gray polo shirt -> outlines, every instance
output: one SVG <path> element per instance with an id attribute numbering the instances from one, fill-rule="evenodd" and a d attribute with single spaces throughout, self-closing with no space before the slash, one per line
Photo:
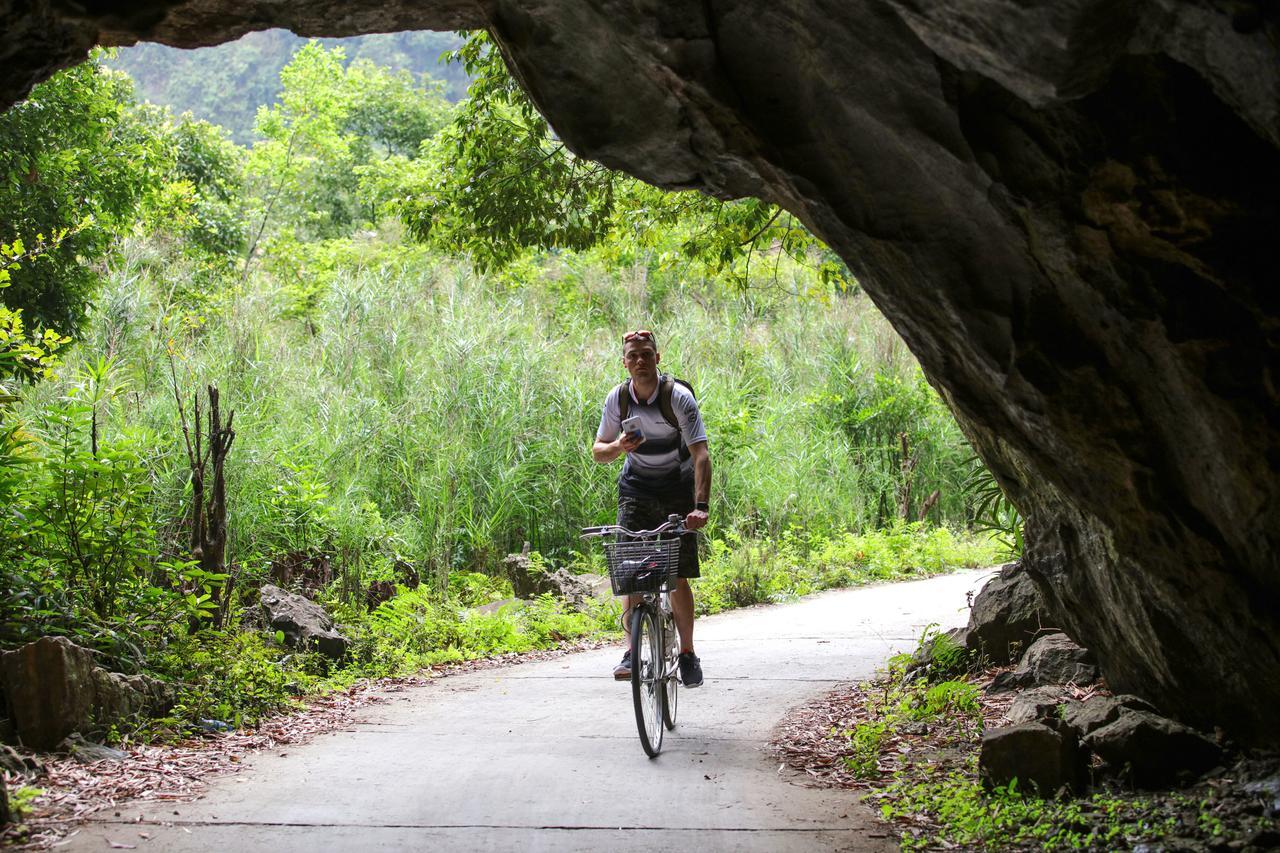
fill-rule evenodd
<path id="1" fill-rule="evenodd" d="M 658 401 L 658 391 L 645 401 L 636 400 L 633 386 L 627 385 L 630 395 L 629 416 L 639 416 L 645 440 L 638 448 L 627 455 L 619 480 L 620 491 L 624 494 L 658 494 L 672 491 L 684 484 L 693 482 L 692 460 L 680 461 L 679 446 L 681 434 L 687 446 L 708 441 L 696 399 L 690 391 L 679 383 L 675 383 L 672 392 L 672 408 L 680 428 L 680 434 L 663 417 Z M 597 440 L 614 441 L 621 433 L 618 399 L 619 387 L 614 388 L 606 398 L 597 435 Z"/>

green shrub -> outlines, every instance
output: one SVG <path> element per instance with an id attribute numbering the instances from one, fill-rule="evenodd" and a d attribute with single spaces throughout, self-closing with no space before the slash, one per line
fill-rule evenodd
<path id="1" fill-rule="evenodd" d="M 150 656 L 151 671 L 177 685 L 177 701 L 169 717 L 155 722 L 156 727 L 171 727 L 176 733 L 200 727 L 200 721 L 214 721 L 235 728 L 255 725 L 265 716 L 294 705 L 296 696 L 312 684 L 324 665 L 316 653 L 301 653 L 282 648 L 253 631 L 205 631 L 176 641 Z"/>
<path id="2" fill-rule="evenodd" d="M 851 752 L 843 758 L 846 767 L 858 778 L 867 779 L 879 776 L 878 764 L 883 743 L 890 730 L 886 721 L 860 723 L 847 733 L 850 743 Z"/>

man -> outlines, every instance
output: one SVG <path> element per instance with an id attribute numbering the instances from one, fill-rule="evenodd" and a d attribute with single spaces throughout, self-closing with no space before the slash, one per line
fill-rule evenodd
<path id="1" fill-rule="evenodd" d="M 625 454 L 626 458 L 619 478 L 618 525 L 634 530 L 657 528 L 672 513 L 684 515 L 686 528 L 693 531 L 706 525 L 712 469 L 705 430 L 694 394 L 680 383 L 668 378 L 671 411 L 679 427 L 672 427 L 661 409 L 660 392 L 664 383 L 658 368 L 660 360 L 655 334 L 645 329 L 624 334 L 622 363 L 631 378 L 608 394 L 592 450 L 594 460 L 605 465 Z M 681 646 L 679 664 L 681 680 L 685 687 L 700 687 L 704 677 L 693 645 L 694 601 L 689 579 L 699 577 L 696 535 L 692 532 L 682 537 L 677 584 L 670 597 Z M 619 397 L 625 392 L 628 417 L 640 417 L 640 433 L 622 433 Z M 613 673 L 616 680 L 625 680 L 631 677 L 630 647 Z M 630 628 L 626 615 L 639 600 L 639 596 L 629 596 L 623 626 Z"/>

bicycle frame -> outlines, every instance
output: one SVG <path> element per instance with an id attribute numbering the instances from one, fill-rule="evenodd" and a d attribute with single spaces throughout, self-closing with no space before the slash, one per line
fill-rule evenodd
<path id="1" fill-rule="evenodd" d="M 650 758 L 656 757 L 661 749 L 664 729 L 674 729 L 676 721 L 679 645 L 670 595 L 678 558 L 679 540 L 662 540 L 662 547 L 656 546 L 662 533 L 686 534 L 680 515 L 670 515 L 666 523 L 650 531 L 632 531 L 615 524 L 584 529 L 583 538 L 616 534 L 626 537 L 617 547 L 607 543 L 606 552 L 615 593 L 628 595 L 628 602 L 624 614 L 624 626 L 628 632 L 632 669 L 631 675 L 632 693 L 637 726 L 642 745 Z M 630 548 L 632 542 L 655 541 L 655 548 Z M 652 581 L 654 572 L 659 572 L 661 578 L 656 588 L 645 588 Z M 644 583 L 638 589 L 627 583 Z"/>

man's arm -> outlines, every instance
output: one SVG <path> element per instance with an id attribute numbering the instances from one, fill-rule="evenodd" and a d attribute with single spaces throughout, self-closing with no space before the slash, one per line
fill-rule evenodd
<path id="1" fill-rule="evenodd" d="M 623 434 L 620 438 L 614 441 L 607 441 L 600 438 L 596 439 L 592 447 L 592 455 L 595 461 L 602 464 L 606 464 L 614 461 L 624 453 L 630 453 L 640 446 L 644 439 L 638 436 Z"/>
<path id="2" fill-rule="evenodd" d="M 709 497 L 712 475 L 712 465 L 706 440 L 687 446 L 693 463 L 695 480 L 694 485 L 694 497 L 695 503 L 705 503 L 709 501 Z M 708 511 L 696 509 L 687 515 L 684 525 L 691 530 L 695 530 L 705 526 L 708 520 Z"/>

